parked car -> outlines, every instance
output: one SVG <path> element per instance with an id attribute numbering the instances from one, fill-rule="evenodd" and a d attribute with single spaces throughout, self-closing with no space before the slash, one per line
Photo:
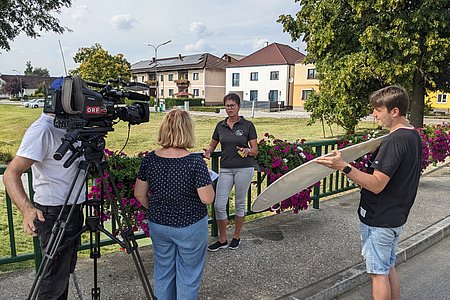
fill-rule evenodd
<path id="1" fill-rule="evenodd" d="M 33 101 L 35 102 L 29 104 L 29 107 L 33 108 L 44 107 L 44 99 L 36 99 L 36 101 Z"/>
<path id="2" fill-rule="evenodd" d="M 30 107 L 30 103 L 31 104 L 37 101 L 38 100 L 40 99 L 33 99 L 29 101 L 23 103 L 23 106 L 26 108 Z"/>

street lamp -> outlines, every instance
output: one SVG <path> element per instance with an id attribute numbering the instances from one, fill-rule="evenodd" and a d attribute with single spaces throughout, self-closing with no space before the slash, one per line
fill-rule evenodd
<path id="1" fill-rule="evenodd" d="M 155 56 L 155 83 L 156 91 L 155 96 L 156 110 L 158 109 L 159 105 L 160 105 L 158 96 L 159 94 L 159 86 L 158 81 L 159 83 L 157 72 L 157 51 L 159 47 L 167 44 L 171 42 L 171 40 L 169 40 L 156 46 L 153 45 L 149 43 L 144 43 L 148 46 L 153 48 L 154 50 Z"/>
<path id="2" fill-rule="evenodd" d="M 18 75 L 19 83 L 19 95 L 21 101 L 22 99 L 23 95 L 22 92 L 23 94 L 22 90 L 23 92 L 22 86 L 22 82 L 21 73 L 14 69 L 11 71 L 18 73 L 19 77 Z"/>

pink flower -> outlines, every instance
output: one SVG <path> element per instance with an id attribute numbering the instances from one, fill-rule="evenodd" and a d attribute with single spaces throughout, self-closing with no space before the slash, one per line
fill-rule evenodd
<path id="1" fill-rule="evenodd" d="M 145 213 L 142 211 L 140 211 L 136 216 L 136 220 L 141 221 L 145 219 Z"/>
<path id="2" fill-rule="evenodd" d="M 105 147 L 104 151 L 107 156 L 112 156 L 114 153 L 108 149 L 106 148 Z"/>

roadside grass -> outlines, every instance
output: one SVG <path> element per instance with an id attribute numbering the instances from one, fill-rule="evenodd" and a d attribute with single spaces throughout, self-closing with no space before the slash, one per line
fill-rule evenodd
<path id="1" fill-rule="evenodd" d="M 330 128 L 325 125 L 325 138 L 323 135 L 322 124 L 318 122 L 309 127 L 307 124 L 310 119 L 300 118 L 254 118 L 250 120 L 255 124 L 259 140 L 267 132 L 280 139 L 293 141 L 304 139 L 309 142 L 335 138 L 336 135 L 341 135 L 345 133 L 343 129 L 339 127 L 333 126 L 332 131 L 335 136 L 332 136 Z M 20 106 L 6 105 L 0 105 L 0 114 L 2 117 L 0 120 L 0 152 L 8 152 L 14 155 L 20 144 L 22 138 L 26 130 L 32 122 L 38 118 L 42 111 L 41 109 L 28 109 Z M 137 125 L 131 126 L 129 141 L 124 150 L 128 155 L 134 155 L 142 151 L 157 149 L 158 146 L 156 142 L 159 126 L 165 113 L 157 113 L 150 114 L 150 122 Z M 217 122 L 223 119 L 223 117 L 207 116 L 194 115 L 195 125 L 196 143 L 192 151 L 200 151 L 208 145 L 211 139 L 212 133 Z M 113 150 L 120 150 L 125 144 L 128 133 L 128 123 L 122 121 L 113 126 L 114 131 L 108 133 L 106 140 L 107 148 Z M 371 129 L 376 128 L 376 124 L 372 122 L 361 122 L 358 129 Z"/>
<path id="2" fill-rule="evenodd" d="M 331 135 L 330 127 L 325 126 L 326 136 L 323 136 L 322 124 L 318 123 L 308 126 L 309 119 L 297 118 L 254 118 L 250 120 L 255 124 L 258 135 L 258 141 L 267 132 L 280 139 L 292 141 L 304 139 L 308 142 L 337 138 Z M 28 109 L 20 106 L 6 105 L 0 105 L 0 152 L 10 153 L 13 157 L 18 148 L 25 132 L 32 122 L 38 118 L 42 111 L 41 109 Z M 165 113 L 151 113 L 150 122 L 132 126 L 128 143 L 123 151 L 129 155 L 134 155 L 142 151 L 147 151 L 159 148 L 156 141 L 159 126 Z M 223 117 L 194 115 L 195 122 L 196 144 L 192 151 L 200 151 L 208 145 L 215 126 Z M 6 211 L 5 195 L 4 191 L 0 189 L 0 257 L 10 256 L 9 232 Z M 15 237 L 18 253 L 26 253 L 32 251 L 32 239 L 22 231 L 22 218 L 20 212 L 14 208 L 14 217 Z M 107 148 L 111 150 L 120 150 L 124 146 L 128 133 L 128 123 L 120 122 L 113 127 L 115 131 L 109 132 L 106 140 Z M 33 266 L 33 261 L 0 266 L 0 273 Z M 376 129 L 376 124 L 372 122 L 361 122 L 358 129 Z M 118 245 L 102 247 L 101 253 L 118 251 Z M 331 129 L 335 135 L 344 134 L 344 129 L 335 126 Z M 234 214 L 234 191 L 230 196 L 230 212 Z M 258 218 L 272 213 L 265 213 L 248 216 L 247 220 Z M 138 240 L 139 246 L 151 243 L 149 239 Z M 89 250 L 80 251 L 80 257 L 89 257 Z M 252 184 L 252 198 L 256 199 L 256 185 Z M 88 232 L 81 237 L 84 242 L 88 241 Z M 267 185 L 264 181 L 262 189 Z M 254 180 L 256 181 L 256 174 Z"/>

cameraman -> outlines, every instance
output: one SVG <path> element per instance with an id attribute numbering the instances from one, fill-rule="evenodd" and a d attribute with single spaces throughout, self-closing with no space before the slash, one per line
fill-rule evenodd
<path id="1" fill-rule="evenodd" d="M 23 228 L 26 233 L 39 238 L 42 252 L 44 253 L 51 235 L 53 226 L 59 215 L 69 192 L 72 183 L 75 179 L 78 165 L 78 160 L 67 168 L 63 167 L 64 160 L 56 161 L 53 155 L 61 143 L 61 138 L 66 134 L 65 130 L 53 127 L 54 115 L 43 113 L 26 131 L 16 156 L 9 164 L 3 176 L 4 185 L 13 202 L 23 215 Z M 77 258 L 78 238 L 68 244 L 70 240 L 80 232 L 83 222 L 83 216 L 81 204 L 85 198 L 85 192 L 84 187 L 78 199 L 74 199 L 76 193 L 84 184 L 83 179 L 84 171 L 82 170 L 74 185 L 73 194 L 63 212 L 62 219 L 66 220 L 71 206 L 76 205 L 72 216 L 67 222 L 65 231 L 60 246 L 66 246 L 54 258 L 50 260 L 46 271 L 43 275 L 37 299 L 68 299 L 69 275 L 74 271 Z M 21 178 L 22 175 L 30 166 L 32 170 L 34 197 L 34 205 L 25 192 Z M 69 149 L 67 157 L 71 154 Z"/>

